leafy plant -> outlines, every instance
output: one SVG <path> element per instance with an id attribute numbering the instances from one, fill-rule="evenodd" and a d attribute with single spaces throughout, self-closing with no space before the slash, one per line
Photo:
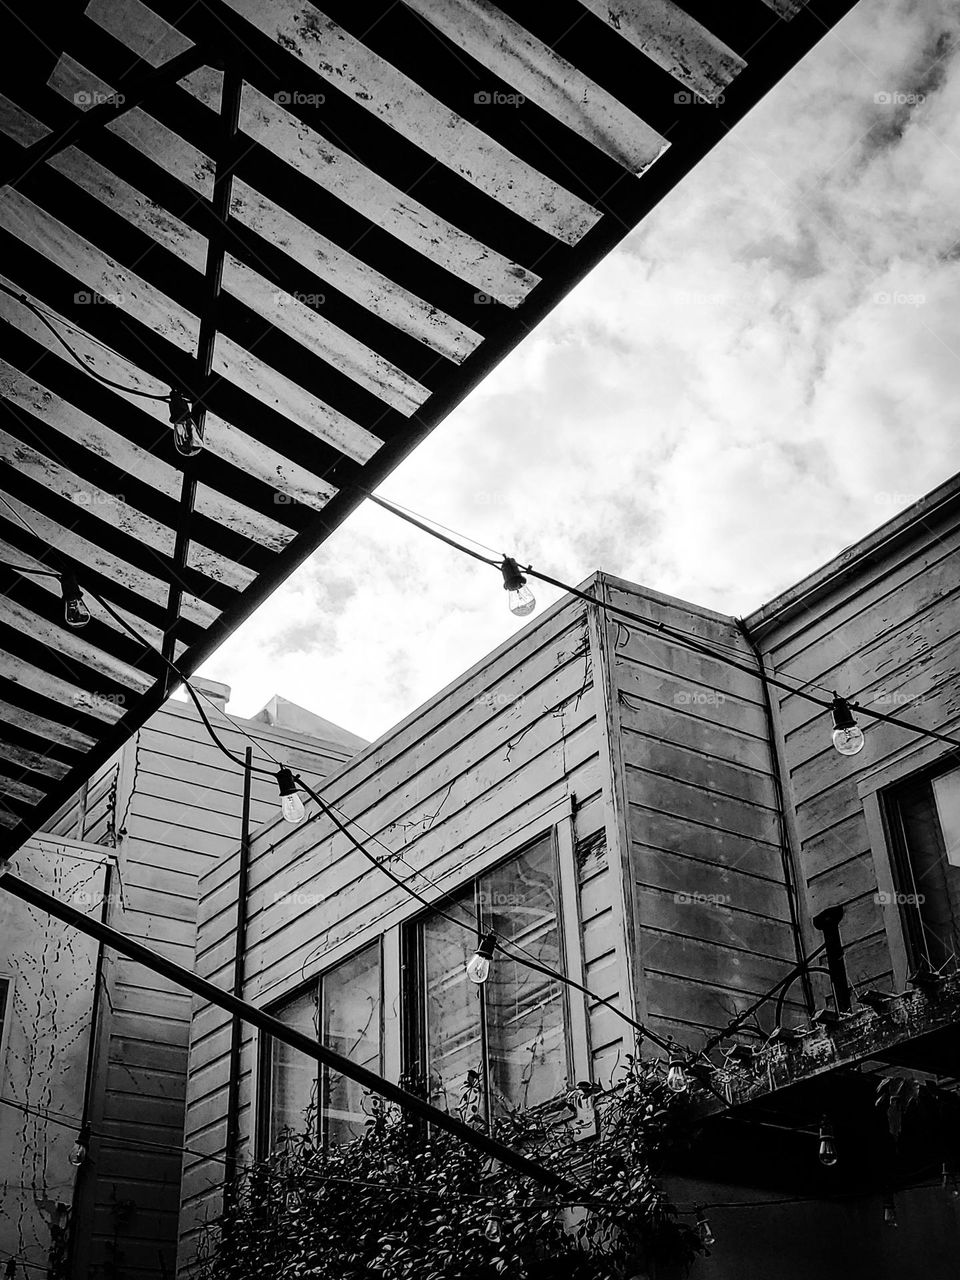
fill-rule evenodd
<path id="1" fill-rule="evenodd" d="M 657 1173 L 680 1140 L 683 1100 L 665 1087 L 662 1064 L 629 1059 L 624 1079 L 609 1093 L 597 1097 L 598 1135 L 572 1149 L 565 1120 L 554 1107 L 510 1114 L 495 1127 L 498 1138 L 576 1183 L 579 1205 L 497 1165 L 461 1140 L 413 1121 L 377 1099 L 367 1100 L 370 1113 L 363 1135 L 349 1144 L 325 1148 L 312 1131 L 288 1136 L 277 1152 L 244 1170 L 225 1193 L 225 1209 L 205 1236 L 199 1275 L 204 1280 L 492 1280 L 505 1275 L 520 1280 L 549 1275 L 552 1280 L 633 1280 L 665 1267 L 672 1273 L 684 1272 L 703 1246 L 693 1227 L 678 1221 L 675 1209 L 657 1183 Z M 468 1087 L 461 1110 L 471 1123 L 484 1123 L 472 1115 Z"/>

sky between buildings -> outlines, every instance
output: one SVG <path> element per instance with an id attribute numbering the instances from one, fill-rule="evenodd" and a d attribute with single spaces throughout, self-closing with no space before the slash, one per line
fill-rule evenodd
<path id="1" fill-rule="evenodd" d="M 953 0 L 861 0 L 856 9 L 504 362 L 382 486 L 386 496 L 571 583 L 599 569 L 730 614 L 748 613 L 960 469 L 960 9 Z M 498 574 L 455 553 L 367 503 L 214 655 L 202 672 L 232 685 L 231 711 L 251 715 L 276 691 L 370 739 L 378 736 L 524 624 L 509 614 Z M 539 606 L 561 593 L 537 587 Z"/>

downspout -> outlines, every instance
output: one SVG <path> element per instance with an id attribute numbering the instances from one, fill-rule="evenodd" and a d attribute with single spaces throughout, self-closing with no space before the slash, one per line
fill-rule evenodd
<path id="1" fill-rule="evenodd" d="M 79 1134 L 86 1137 L 86 1157 L 78 1169 L 73 1183 L 66 1258 L 68 1276 L 78 1275 L 77 1257 L 81 1195 L 89 1177 L 91 1142 L 90 1134 L 91 1118 L 96 1089 L 96 1064 L 100 1048 L 102 1025 L 102 993 L 106 943 L 101 939 L 98 943 L 95 965 L 90 1027 L 85 1069 L 84 1091 Z M 108 923 L 114 866 L 108 860 L 105 865 L 100 921 L 104 926 Z"/>
<path id="2" fill-rule="evenodd" d="M 756 662 L 763 695 L 765 720 L 767 729 L 772 771 L 776 794 L 781 859 L 797 962 L 798 966 L 803 966 L 805 954 L 797 900 L 796 875 L 787 829 L 785 810 L 786 803 L 780 755 L 777 748 L 776 729 L 771 694 L 762 654 L 743 619 L 737 618 L 736 623 Z M 807 1012 L 813 1014 L 815 1003 L 808 971 L 803 967 L 800 977 Z"/>
<path id="3" fill-rule="evenodd" d="M 233 991 L 234 997 L 239 1000 L 243 999 L 249 875 L 250 841 L 250 812 L 252 777 L 252 745 L 245 749 L 240 843 L 239 855 Z M 232 1022 L 227 1106 L 224 1181 L 225 1190 L 232 1185 L 236 1176 L 239 1139 L 240 1081 L 242 1038 L 242 1019 L 235 1013 Z"/>

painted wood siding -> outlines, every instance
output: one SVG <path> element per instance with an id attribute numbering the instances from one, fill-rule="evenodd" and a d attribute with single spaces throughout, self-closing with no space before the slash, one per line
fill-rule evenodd
<path id="1" fill-rule="evenodd" d="M 761 681 L 639 625 L 606 615 L 606 622 L 611 658 L 615 739 L 620 745 L 615 771 L 623 796 L 628 854 L 623 872 L 632 932 L 634 974 L 640 1012 L 652 1027 L 691 1044 L 702 1044 L 704 1030 L 720 1027 L 797 963 L 780 843 L 780 824 Z M 733 620 L 609 578 L 605 579 L 609 602 L 715 645 L 732 646 L 738 660 L 750 665 L 752 657 Z"/>
<path id="2" fill-rule="evenodd" d="M 392 868 L 406 877 L 421 869 L 446 890 L 454 889 L 565 817 L 575 796 L 573 836 L 579 868 L 580 914 L 588 982 L 602 995 L 617 997 L 625 990 L 622 931 L 610 905 L 613 891 L 606 849 L 615 848 L 616 832 L 608 828 L 609 778 L 597 716 L 594 649 L 584 605 L 569 601 L 550 610 L 341 769 L 324 787 L 325 798 L 369 834 L 374 851 L 403 853 Z M 389 932 L 421 908 L 373 867 L 324 819 L 313 817 L 295 829 L 276 822 L 257 835 L 252 853 L 246 997 L 266 1006 L 373 938 Z M 229 1018 L 208 1005 L 197 1009 L 192 1031 L 186 1135 L 189 1148 L 216 1156 L 224 1154 Z M 201 879 L 198 972 L 224 986 L 230 982 L 235 912 L 237 859 L 231 855 Z M 219 1209 L 220 1164 L 189 1158 L 185 1168 L 181 1225 L 181 1268 L 188 1271 L 200 1223 Z M 590 1036 L 597 1073 L 607 1073 L 620 1053 L 622 1033 L 606 1010 L 590 1015 Z M 244 1040 L 241 1086 L 241 1129 L 250 1155 L 256 1052 L 252 1034 Z M 396 1003 L 386 1008 L 386 1019 L 397 1023 Z M 429 898 L 433 890 L 421 879 L 417 885 Z"/>
<path id="3" fill-rule="evenodd" d="M 110 924 L 189 968 L 194 964 L 198 877 L 236 847 L 239 838 L 242 800 L 242 771 L 215 748 L 192 705 L 171 699 L 91 782 L 85 799 L 78 795 L 54 820 L 55 828 L 77 829 L 117 849 L 118 874 L 110 912 Z M 106 970 L 110 998 L 95 1094 L 95 1121 L 106 1133 L 130 1140 L 130 1146 L 108 1143 L 101 1152 L 78 1260 L 81 1266 L 117 1265 L 127 1280 L 151 1280 L 172 1273 L 175 1258 L 191 996 L 136 963 L 112 955 Z M 353 749 L 261 721 L 237 721 L 275 756 L 316 784 L 352 754 Z M 278 813 L 278 793 L 273 777 L 254 775 L 250 822 L 254 829 Z M 227 747 L 241 759 L 248 740 L 239 732 L 219 723 L 216 729 Z M 266 759 L 255 751 L 255 764 L 264 765 Z M 155 1143 L 166 1150 L 136 1144 Z"/>
<path id="4" fill-rule="evenodd" d="M 792 681 L 810 682 L 814 692 L 826 697 L 834 690 L 863 704 L 943 732 L 955 732 L 960 715 L 960 592 L 958 515 L 955 501 L 948 511 L 914 520 L 888 538 L 876 535 L 788 594 L 796 601 L 783 608 L 776 602 L 747 621 L 758 635 L 770 669 Z M 892 976 L 897 931 L 896 910 L 886 912 L 878 899 L 878 867 L 888 890 L 887 857 L 881 825 L 870 823 L 864 801 L 881 780 L 887 785 L 929 764 L 949 750 L 892 726 L 860 717 L 867 744 L 857 757 L 842 757 L 832 748 L 830 715 L 790 693 L 774 691 L 789 788 L 795 808 L 808 916 L 836 904 L 845 908 L 842 930 L 850 979 L 856 983 L 884 986 Z"/>

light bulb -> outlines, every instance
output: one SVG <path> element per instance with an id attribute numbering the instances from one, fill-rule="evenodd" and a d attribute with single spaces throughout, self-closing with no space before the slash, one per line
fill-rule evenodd
<path id="1" fill-rule="evenodd" d="M 831 708 L 834 726 L 832 737 L 834 747 L 841 755 L 852 756 L 860 752 L 865 744 L 863 732 L 859 727 L 846 700 L 835 694 Z"/>
<path id="2" fill-rule="evenodd" d="M 951 1168 L 948 1162 L 944 1161 L 942 1165 L 941 1182 L 941 1187 L 943 1191 L 948 1193 L 952 1198 L 960 1198 L 960 1186 L 957 1175 Z"/>
<path id="3" fill-rule="evenodd" d="M 292 824 L 297 824 L 304 818 L 305 812 L 303 802 L 298 793 L 292 772 L 289 768 L 283 767 L 277 773 L 276 778 L 281 798 L 281 810 L 283 818 Z"/>
<path id="4" fill-rule="evenodd" d="M 704 1246 L 709 1247 L 715 1244 L 715 1238 L 710 1227 L 710 1225 L 702 1210 L 697 1215 L 696 1229 L 700 1240 Z"/>
<path id="5" fill-rule="evenodd" d="M 64 612 L 64 619 L 67 625 L 78 629 L 90 622 L 90 614 L 83 597 L 76 575 L 68 572 L 61 575 L 61 588 Z"/>
<path id="6" fill-rule="evenodd" d="M 536 600 L 531 590 L 526 584 L 526 578 L 521 572 L 515 559 L 506 556 L 501 565 L 504 589 L 508 592 L 508 607 L 515 616 L 523 617 L 529 615 L 536 608 Z"/>
<path id="7" fill-rule="evenodd" d="M 500 1242 L 502 1237 L 501 1220 L 497 1214 L 493 1213 L 488 1218 L 485 1225 L 484 1234 L 485 1238 L 490 1241 L 496 1243 Z"/>
<path id="8" fill-rule="evenodd" d="M 301 1201 L 299 1193 L 296 1188 L 292 1188 L 287 1191 L 285 1198 L 285 1208 L 288 1213 L 298 1213 L 301 1208 Z"/>
<path id="9" fill-rule="evenodd" d="M 838 1155 L 833 1128 L 828 1118 L 824 1117 L 821 1121 L 819 1135 L 819 1148 L 818 1157 L 821 1164 L 827 1167 L 835 1165 L 838 1159 Z"/>
<path id="10" fill-rule="evenodd" d="M 892 1196 L 887 1196 L 884 1202 L 883 1213 L 883 1221 L 886 1226 L 894 1228 L 898 1227 L 898 1222 L 895 1204 Z"/>
<path id="11" fill-rule="evenodd" d="M 203 437 L 193 408 L 183 391 L 173 390 L 170 395 L 170 420 L 173 425 L 175 447 L 182 456 L 190 457 L 198 455 L 203 447 Z"/>
<path id="12" fill-rule="evenodd" d="M 666 1078 L 666 1086 L 674 1093 L 682 1093 L 686 1091 L 688 1086 L 687 1076 L 682 1063 L 677 1057 L 671 1059 Z"/>
<path id="13" fill-rule="evenodd" d="M 490 932 L 483 937 L 476 952 L 466 965 L 466 974 L 469 980 L 478 986 L 485 983 L 489 975 L 492 957 L 496 946 L 496 933 Z"/>
<path id="14" fill-rule="evenodd" d="M 15 1280 L 16 1274 L 16 1258 L 10 1257 L 5 1265 L 4 1276 L 5 1280 Z"/>

